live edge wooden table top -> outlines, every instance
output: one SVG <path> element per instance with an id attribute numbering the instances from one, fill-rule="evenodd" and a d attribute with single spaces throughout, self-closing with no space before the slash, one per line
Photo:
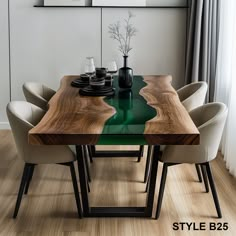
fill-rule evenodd
<path id="1" fill-rule="evenodd" d="M 133 86 L 131 90 L 119 90 L 117 78 L 114 79 L 115 96 L 111 97 L 91 97 L 79 95 L 79 88 L 72 87 L 71 82 L 79 76 L 65 76 L 61 81 L 61 87 L 49 102 L 49 109 L 39 124 L 29 132 L 29 143 L 39 145 L 54 145 L 67 144 L 84 145 L 88 144 L 93 145 L 97 144 L 108 145 L 112 144 L 125 145 L 123 144 L 136 145 L 146 144 L 153 145 L 157 144 L 162 145 L 190 145 L 199 144 L 199 132 L 185 109 L 181 103 L 175 89 L 171 86 L 172 76 L 135 76 Z"/>
<path id="2" fill-rule="evenodd" d="M 83 209 L 83 216 L 88 217 L 151 217 L 153 208 L 160 145 L 169 144 L 190 145 L 199 144 L 199 133 L 188 113 L 182 105 L 175 90 L 171 85 L 172 80 L 171 76 L 135 76 L 132 90 L 119 90 L 117 78 L 115 78 L 114 86 L 115 90 L 115 96 L 111 97 L 91 97 L 79 95 L 79 89 L 71 86 L 71 82 L 79 76 L 66 76 L 62 79 L 60 88 L 49 102 L 49 108 L 40 123 L 29 132 L 29 143 L 39 145 L 66 145 L 64 144 L 76 145 L 76 150 Z M 88 169 L 86 169 L 86 145 L 98 145 L 96 144 L 111 145 L 120 145 L 125 144 L 132 145 L 153 145 L 154 149 L 150 162 L 150 171 L 145 206 L 125 207 L 90 207 L 88 188 Z"/>

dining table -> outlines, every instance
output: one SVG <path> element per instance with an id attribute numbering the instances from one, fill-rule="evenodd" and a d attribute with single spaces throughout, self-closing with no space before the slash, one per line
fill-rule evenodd
<path id="1" fill-rule="evenodd" d="M 84 96 L 79 93 L 80 88 L 71 86 L 72 82 L 80 76 L 74 75 L 70 76 L 64 76 L 61 80 L 60 87 L 56 93 L 51 99 L 48 104 L 48 110 L 40 122 L 33 128 L 29 132 L 29 143 L 33 145 L 75 145 L 78 167 L 83 213 L 83 217 L 151 217 L 153 209 L 159 154 L 160 156 L 160 145 L 199 145 L 200 141 L 200 136 L 199 132 L 188 113 L 182 104 L 175 89 L 172 87 L 172 76 L 166 75 L 134 76 L 132 88 L 128 89 L 119 89 L 118 78 L 114 77 L 113 87 L 114 95 L 110 96 Z M 149 185 L 146 197 L 146 202 L 141 206 L 114 207 L 106 206 L 90 206 L 86 168 L 85 158 L 88 145 L 148 145 L 153 147 L 152 157 L 150 163 L 150 174 Z"/>

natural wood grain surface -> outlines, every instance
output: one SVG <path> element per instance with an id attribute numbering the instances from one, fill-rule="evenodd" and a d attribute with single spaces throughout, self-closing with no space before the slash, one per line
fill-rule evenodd
<path id="1" fill-rule="evenodd" d="M 61 82 L 61 86 L 59 90 L 49 103 L 49 110 L 38 125 L 29 132 L 29 140 L 31 144 L 97 144 L 104 127 L 105 122 L 116 113 L 115 108 L 109 105 L 104 101 L 104 97 L 84 97 L 79 95 L 79 89 L 71 87 L 70 83 L 76 77 L 70 76 L 65 76 Z M 156 109 L 156 117 L 146 122 L 144 133 L 138 134 L 145 137 L 147 144 L 199 144 L 199 133 L 185 109 L 182 105 L 175 90 L 171 85 L 171 76 L 145 76 L 144 81 L 148 84 L 139 92 L 146 100 L 148 105 Z M 142 114 L 142 109 L 139 113 Z"/>
<path id="2" fill-rule="evenodd" d="M 17 154 L 12 136 L 10 131 L 0 131 L 0 236 L 117 236 L 189 236 L 236 236 L 236 179 L 229 174 L 220 155 L 212 162 L 212 169 L 223 215 L 223 219 L 215 219 L 216 213 L 211 193 L 204 193 L 204 184 L 198 182 L 194 166 L 185 164 L 171 167 L 169 169 L 161 215 L 158 221 L 148 218 L 77 218 L 76 207 L 69 169 L 59 165 L 39 165 L 36 169 L 27 196 L 23 196 L 21 207 L 17 219 L 12 219 L 13 212 L 24 164 Z M 143 178 L 146 158 L 142 159 L 140 163 L 136 163 L 136 158 L 97 158 L 91 165 L 92 177 L 90 199 L 92 205 L 136 205 L 143 205 L 145 198 Z M 228 231 L 196 231 L 187 229 L 175 231 L 171 228 L 174 222 L 195 222 L 198 226 L 199 222 L 208 222 L 228 223 L 229 227 Z M 162 166 L 160 163 L 158 171 L 157 187 L 154 206 L 155 210 Z M 114 148 L 132 150 L 138 147 L 126 146 L 120 146 Z"/>
<path id="3" fill-rule="evenodd" d="M 67 76 L 62 79 L 60 88 L 49 102 L 49 110 L 38 125 L 30 131 L 29 139 L 31 144 L 76 144 L 74 143 L 83 144 L 96 144 L 100 134 L 101 134 L 105 122 L 116 113 L 115 109 L 104 102 L 104 97 L 83 97 L 79 95 L 79 89 L 71 86 L 71 82 L 79 76 Z"/>
<path id="4" fill-rule="evenodd" d="M 143 79 L 148 85 L 142 89 L 140 93 L 146 100 L 149 105 L 156 109 L 157 113 L 157 116 L 151 120 L 146 123 L 144 134 L 146 139 L 149 144 L 199 144 L 199 132 L 193 123 L 188 113 L 180 101 L 177 93 L 171 85 L 172 77 L 170 76 L 147 76 Z"/>

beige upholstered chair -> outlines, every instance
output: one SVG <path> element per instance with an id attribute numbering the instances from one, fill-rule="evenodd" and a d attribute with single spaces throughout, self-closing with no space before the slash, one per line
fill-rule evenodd
<path id="1" fill-rule="evenodd" d="M 199 164 L 206 170 L 217 212 L 219 218 L 222 217 L 219 203 L 210 167 L 210 161 L 216 158 L 227 115 L 227 108 L 224 104 L 220 103 L 211 103 L 199 107 L 191 111 L 190 115 L 194 122 L 197 126 L 200 133 L 200 145 L 189 145 L 191 146 L 184 145 L 180 145 L 166 146 L 161 157 L 160 156 L 160 161 L 164 163 L 163 168 L 160 187 L 158 200 L 158 204 L 156 214 L 156 218 L 158 218 L 160 214 L 161 207 L 164 191 L 168 167 L 173 165 L 185 163 L 194 164 Z"/>
<path id="2" fill-rule="evenodd" d="M 29 130 L 33 128 L 41 119 L 45 113 L 42 109 L 34 105 L 24 101 L 16 101 L 14 102 L 10 102 L 7 107 L 7 113 L 19 156 L 25 163 L 23 174 L 16 203 L 15 209 L 13 217 L 16 218 L 18 213 L 23 193 L 27 194 L 28 189 L 31 178 L 32 178 L 35 165 L 42 164 L 60 164 L 65 165 L 70 167 L 71 175 L 73 184 L 77 207 L 78 213 L 81 218 L 82 213 L 80 201 L 77 184 L 75 171 L 73 162 L 77 159 L 69 147 L 65 146 L 56 146 L 58 145 L 50 146 L 40 146 L 32 145 L 28 143 L 28 134 Z"/>
<path id="3" fill-rule="evenodd" d="M 55 93 L 55 91 L 40 83 L 36 82 L 25 82 L 23 86 L 23 90 L 26 100 L 27 101 L 43 109 L 43 110 L 47 110 L 48 108 L 48 102 Z"/>
<path id="4" fill-rule="evenodd" d="M 178 90 L 177 91 L 179 98 L 183 105 L 186 109 L 189 112 L 199 106 L 203 105 L 205 101 L 208 86 L 206 82 L 200 81 L 201 82 L 196 82 L 186 85 Z M 148 149 L 147 162 L 145 170 L 144 181 L 145 182 L 146 182 L 149 174 L 149 167 L 151 151 L 151 147 L 149 145 Z M 201 174 L 200 169 L 198 165 L 196 165 L 196 168 L 198 176 L 200 182 L 202 182 Z M 166 146 L 161 146 L 161 151 L 163 151 L 165 147 Z M 203 179 L 205 179 L 204 172 L 205 171 L 202 171 Z M 206 189 L 207 191 L 207 187 L 206 185 Z"/>
<path id="5" fill-rule="evenodd" d="M 27 101 L 37 106 L 46 111 L 48 110 L 48 103 L 49 101 L 56 92 L 50 88 L 40 83 L 36 82 L 25 82 L 23 86 L 23 90 L 26 100 Z M 90 172 L 88 165 L 89 165 L 87 159 L 88 158 L 85 159 L 86 163 L 88 180 L 91 181 L 91 177 Z M 74 146 L 69 146 L 74 153 L 76 153 L 75 148 Z M 92 162 L 92 155 L 90 155 L 86 156 L 90 158 L 90 162 Z"/>
<path id="6" fill-rule="evenodd" d="M 177 93 L 181 102 L 188 112 L 189 112 L 197 107 L 202 105 L 204 104 L 207 91 L 208 87 L 206 82 L 200 81 L 202 82 L 195 82 L 187 85 L 178 90 L 177 89 Z"/>
<path id="7" fill-rule="evenodd" d="M 208 88 L 208 87 L 207 83 L 203 81 L 198 81 L 200 82 L 196 82 L 186 85 L 178 90 L 177 89 L 177 93 L 181 102 L 188 112 L 204 104 L 205 102 L 206 95 Z M 204 185 L 205 183 L 206 192 L 208 192 L 209 191 L 208 186 L 206 180 L 206 174 L 203 168 L 201 166 L 201 170 L 200 172 L 200 168 L 198 164 L 195 165 L 199 181 L 200 182 L 202 182 L 202 178 L 203 175 Z M 201 177 L 201 172 L 202 174 L 202 176 Z"/>

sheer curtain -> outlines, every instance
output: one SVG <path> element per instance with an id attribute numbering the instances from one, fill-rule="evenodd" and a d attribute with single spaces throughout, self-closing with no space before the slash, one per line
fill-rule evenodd
<path id="1" fill-rule="evenodd" d="M 226 0 L 189 0 L 190 9 L 189 10 L 188 29 L 187 48 L 187 52 L 185 78 L 185 83 L 187 84 L 198 81 L 207 81 L 209 88 L 207 95 L 207 101 L 213 101 L 214 97 L 215 87 L 216 65 L 216 60 L 217 50 L 219 21 L 220 7 L 221 1 L 228 1 Z"/>
<path id="2" fill-rule="evenodd" d="M 219 42 L 217 60 L 216 79 L 216 83 L 215 100 L 218 101 L 223 102 L 228 105 L 229 111 L 228 117 L 222 141 L 221 148 L 222 153 L 226 162 L 227 167 L 231 173 L 236 177 L 236 0 L 221 0 L 221 5 L 219 35 Z"/>

